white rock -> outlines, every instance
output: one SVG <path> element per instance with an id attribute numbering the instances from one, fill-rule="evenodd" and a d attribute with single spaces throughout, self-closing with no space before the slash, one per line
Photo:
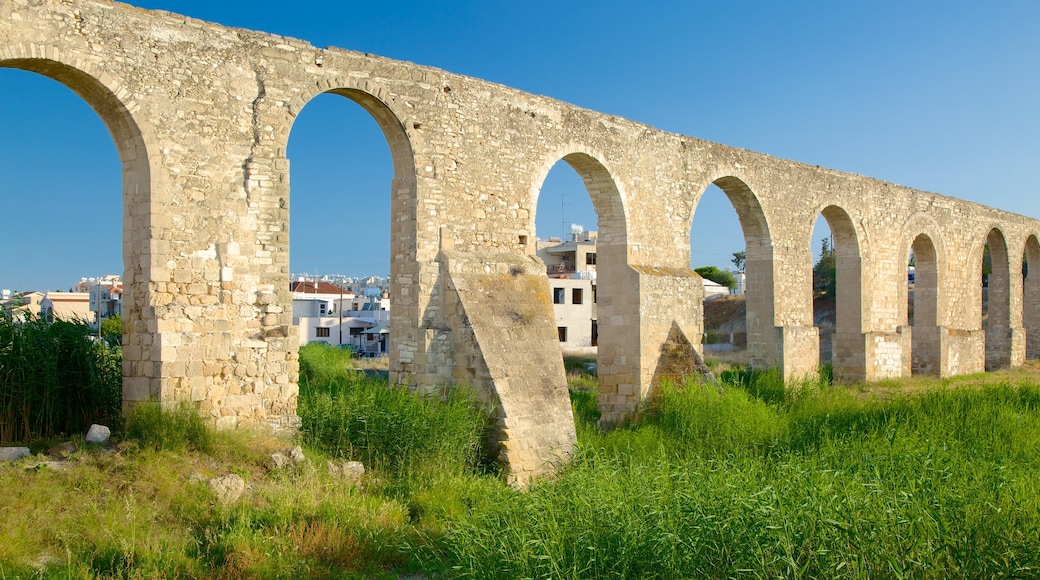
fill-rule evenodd
<path id="1" fill-rule="evenodd" d="M 329 460 L 327 464 L 330 474 L 337 476 L 341 476 L 351 480 L 356 481 L 364 475 L 365 471 L 364 465 L 359 461 L 352 461 L 338 462 Z"/>
<path id="2" fill-rule="evenodd" d="M 0 461 L 15 461 L 28 456 L 31 454 L 30 449 L 26 447 L 0 447 Z"/>
<path id="3" fill-rule="evenodd" d="M 230 474 L 225 476 L 209 480 L 208 484 L 220 503 L 226 505 L 231 504 L 239 500 L 245 491 L 245 482 L 241 477 L 236 474 Z"/>
<path id="4" fill-rule="evenodd" d="M 288 456 L 281 452 L 276 452 L 270 456 L 274 469 L 282 469 L 287 467 L 291 465 L 291 461 Z"/>
<path id="5" fill-rule="evenodd" d="M 102 444 L 107 442 L 111 434 L 110 429 L 104 425 L 93 424 L 90 427 L 86 435 L 85 440 L 89 443 L 95 443 Z"/>

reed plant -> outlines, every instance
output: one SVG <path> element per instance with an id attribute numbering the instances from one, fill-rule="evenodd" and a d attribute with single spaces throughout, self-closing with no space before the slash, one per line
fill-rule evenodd
<path id="1" fill-rule="evenodd" d="M 50 322 L 41 317 L 30 315 L 20 319 L 0 314 L 0 443 L 7 444 L 18 442 L 24 444 L 53 436 L 84 433 L 91 423 L 103 423 L 117 428 L 121 409 L 121 356 L 118 347 L 93 339 L 92 330 L 83 322 L 58 320 Z"/>
<path id="2" fill-rule="evenodd" d="M 319 343 L 311 343 L 300 349 L 301 377 L 298 411 L 303 423 L 303 442 L 332 456 L 361 460 L 366 466 L 401 476 L 414 472 L 433 471 L 457 472 L 461 470 L 491 468 L 485 452 L 485 442 L 491 425 L 489 412 L 478 404 L 474 396 L 463 388 L 447 388 L 437 396 L 421 396 L 403 388 L 387 387 L 387 382 L 350 369 L 349 358 L 341 355 L 339 349 Z"/>

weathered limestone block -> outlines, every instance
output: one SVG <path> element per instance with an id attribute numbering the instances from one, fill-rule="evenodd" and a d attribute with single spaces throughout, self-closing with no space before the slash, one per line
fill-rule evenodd
<path id="1" fill-rule="evenodd" d="M 499 453 L 507 481 L 524 487 L 533 478 L 551 474 L 554 467 L 570 458 L 576 438 L 563 362 L 555 327 L 549 289 L 543 262 L 532 257 L 513 254 L 480 254 L 443 251 L 442 257 L 445 273 L 445 305 L 453 314 L 448 317 L 456 342 L 453 376 L 456 381 L 476 388 L 485 400 L 494 405 L 498 423 Z"/>

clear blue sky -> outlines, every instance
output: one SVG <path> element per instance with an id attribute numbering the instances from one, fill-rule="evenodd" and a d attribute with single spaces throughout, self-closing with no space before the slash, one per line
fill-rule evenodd
<path id="1" fill-rule="evenodd" d="M 799 161 L 870 176 L 1038 217 L 1037 170 L 1040 152 L 1040 1 L 885 1 L 800 2 L 726 1 L 625 2 L 621 1 L 419 2 L 136 0 L 131 4 L 304 39 L 317 46 L 336 46 L 424 64 L 493 81 L 676 132 Z M 65 289 L 81 276 L 121 272 L 119 166 L 110 137 L 92 110 L 59 84 L 21 71 L 0 69 L 0 244 L 0 289 Z M 344 99 L 323 95 L 304 109 L 289 138 L 292 173 L 291 268 L 296 271 L 359 275 L 388 273 L 390 163 L 385 140 L 359 107 Z M 732 252 L 744 248 L 735 214 L 721 193 L 709 192 L 695 217 L 693 265 L 728 265 Z M 562 222 L 596 228 L 588 198 L 577 176 L 562 163 L 549 174 L 538 209 L 539 236 L 559 235 Z M 340 219 L 345 232 L 323 240 L 305 224 Z"/>

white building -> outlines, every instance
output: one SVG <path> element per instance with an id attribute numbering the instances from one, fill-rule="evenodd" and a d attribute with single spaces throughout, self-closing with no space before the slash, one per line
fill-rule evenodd
<path id="1" fill-rule="evenodd" d="M 110 274 L 105 276 L 95 277 L 83 277 L 71 287 L 71 293 L 81 293 L 88 296 L 88 308 L 94 321 L 122 314 L 122 297 L 123 289 L 121 275 Z"/>
<path id="2" fill-rule="evenodd" d="M 567 241 L 551 238 L 546 241 L 538 240 L 536 248 L 537 256 L 546 263 L 558 334 L 562 349 L 569 354 L 593 354 L 598 343 L 598 328 L 596 312 L 596 245 L 597 231 L 583 232 L 580 227 L 572 227 L 571 238 Z"/>
<path id="3" fill-rule="evenodd" d="M 31 291 L 13 294 L 7 289 L 5 294 L 0 295 L 0 311 L 16 320 L 24 321 L 27 316 L 34 316 L 41 314 L 41 303 L 45 296 L 43 292 Z"/>
<path id="4" fill-rule="evenodd" d="M 381 286 L 359 286 L 356 293 L 351 289 L 344 288 L 327 282 L 302 280 L 291 284 L 293 307 L 293 322 L 297 327 L 300 345 L 319 340 L 334 345 L 349 345 L 367 355 L 381 355 L 387 352 L 389 329 L 389 291 Z"/>
<path id="5" fill-rule="evenodd" d="M 59 292 L 49 291 L 40 302 L 41 313 L 47 320 L 82 321 L 93 325 L 96 321 L 96 313 L 90 309 L 89 295 L 84 292 Z"/>
<path id="6" fill-rule="evenodd" d="M 722 296 L 727 296 L 731 294 L 731 290 L 726 286 L 713 281 L 706 278 L 702 278 L 704 293 L 704 300 L 708 300 Z"/>

